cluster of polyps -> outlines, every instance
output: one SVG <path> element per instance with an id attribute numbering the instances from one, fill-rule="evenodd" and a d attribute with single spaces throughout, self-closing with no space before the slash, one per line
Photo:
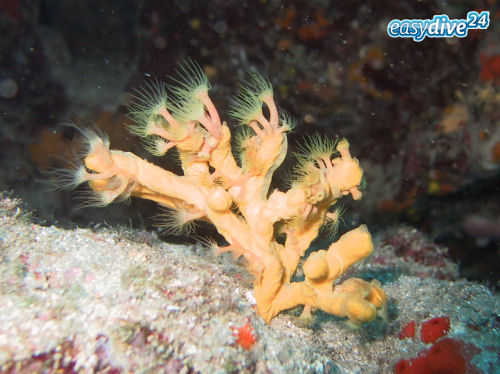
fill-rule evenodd
<path id="1" fill-rule="evenodd" d="M 290 281 L 301 259 L 322 226 L 336 227 L 340 212 L 334 208 L 339 198 L 350 194 L 357 201 L 362 195 L 360 189 L 363 173 L 357 160 L 350 155 L 348 141 L 336 142 L 313 137 L 302 146 L 290 189 L 286 192 L 275 190 L 270 193 L 269 188 L 273 173 L 283 161 L 287 152 L 287 132 L 295 125 L 290 116 L 276 107 L 270 82 L 256 73 L 251 73 L 236 97 L 230 114 L 244 126 L 236 139 L 239 162 L 235 160 L 231 148 L 231 132 L 225 122 L 221 122 L 218 112 L 208 95 L 210 86 L 206 76 L 197 64 L 190 62 L 180 66 L 177 86 L 168 88 L 164 83 L 155 81 L 138 92 L 130 114 L 137 124 L 130 130 L 143 139 L 146 146 L 154 155 L 162 155 L 175 146 L 182 165 L 183 175 L 176 175 L 130 153 L 109 149 L 109 143 L 104 135 L 91 130 L 84 130 L 87 148 L 82 165 L 74 171 L 68 186 L 88 182 L 92 190 L 92 204 L 104 205 L 133 196 L 155 201 L 171 210 L 169 225 L 182 229 L 195 219 L 211 222 L 230 245 L 218 248 L 219 252 L 230 251 L 247 259 L 248 269 L 254 276 L 254 290 L 259 314 L 268 322 L 281 311 L 302 304 L 306 314 L 314 309 L 349 318 L 354 323 L 370 321 L 385 304 L 386 296 L 376 280 L 369 283 L 359 279 L 350 279 L 339 285 L 334 285 L 334 281 L 353 264 L 371 253 L 373 246 L 370 233 L 363 225 L 343 235 L 327 249 L 313 252 L 302 265 L 305 281 L 295 282 Z"/>

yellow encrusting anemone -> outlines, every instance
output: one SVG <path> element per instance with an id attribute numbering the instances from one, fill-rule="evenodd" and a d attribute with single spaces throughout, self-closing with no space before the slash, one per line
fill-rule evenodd
<path id="1" fill-rule="evenodd" d="M 130 153 L 109 149 L 109 142 L 104 135 L 92 130 L 84 130 L 85 152 L 81 155 L 82 163 L 60 173 L 63 187 L 72 188 L 87 181 L 92 191 L 90 204 L 101 205 L 134 197 L 153 200 L 166 209 L 159 223 L 166 231 L 178 234 L 193 229 L 195 220 L 212 223 L 229 245 L 221 248 L 211 241 L 208 245 L 220 253 L 230 251 L 237 257 L 243 257 L 254 280 L 254 292 L 258 314 L 267 322 L 284 310 L 303 304 L 305 315 L 316 309 L 346 318 L 356 324 L 373 320 L 386 303 L 385 293 L 377 281 L 368 282 L 354 278 L 337 285 L 336 280 L 358 261 L 370 255 L 373 249 L 371 236 L 365 224 L 345 233 L 326 249 L 313 252 L 303 263 L 304 281 L 291 280 L 311 243 L 322 229 L 335 236 L 343 213 L 339 200 L 348 195 L 357 200 L 362 197 L 363 172 L 357 159 L 351 156 L 347 140 L 329 140 L 317 135 L 306 138 L 297 155 L 298 162 L 288 191 L 269 190 L 273 173 L 282 163 L 288 150 L 287 133 L 295 127 L 295 120 L 286 112 L 276 106 L 271 82 L 256 72 L 250 72 L 234 100 L 230 113 L 243 126 L 235 139 L 239 162 L 234 158 L 231 146 L 231 132 L 226 123 L 220 120 L 219 114 L 209 96 L 210 83 L 200 66 L 188 59 L 179 68 L 175 86 L 168 86 L 154 79 L 137 91 L 129 115 L 138 124 L 129 127 L 132 133 L 140 137 L 148 150 L 159 157 L 172 148 L 176 148 L 184 175 L 176 175 Z"/>

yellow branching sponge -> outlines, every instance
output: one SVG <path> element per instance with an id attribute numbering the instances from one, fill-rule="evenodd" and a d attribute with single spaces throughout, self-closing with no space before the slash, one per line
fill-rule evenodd
<path id="1" fill-rule="evenodd" d="M 377 280 L 369 283 L 359 279 L 350 279 L 339 285 L 333 284 L 352 264 L 368 256 L 374 248 L 368 228 L 363 225 L 343 235 L 327 249 L 312 253 L 303 264 L 304 281 L 291 282 L 302 256 L 323 227 L 335 228 L 341 212 L 334 206 L 341 197 L 350 195 L 357 201 L 362 195 L 360 189 L 363 173 L 357 159 L 351 157 L 347 140 L 335 142 L 312 136 L 300 149 L 297 166 L 287 192 L 269 191 L 272 176 L 287 154 L 287 133 L 295 123 L 285 111 L 278 111 L 273 98 L 273 89 L 269 81 L 256 73 L 251 73 L 235 98 L 230 114 L 244 126 L 236 138 L 239 163 L 234 157 L 231 148 L 231 133 L 226 123 L 221 121 L 218 113 L 208 94 L 210 87 L 207 77 L 197 64 L 190 61 L 179 66 L 175 87 L 167 87 L 164 83 L 155 81 L 138 91 L 130 115 L 138 123 L 130 130 L 140 137 L 153 154 L 162 155 L 172 148 L 177 148 L 184 175 L 176 175 L 130 153 L 109 149 L 109 142 L 104 135 L 91 130 L 83 130 L 87 145 L 82 164 L 65 183 L 68 188 L 87 181 L 92 189 L 92 204 L 103 205 L 134 196 L 155 201 L 171 211 L 170 225 L 183 228 L 195 219 L 211 222 L 230 245 L 218 248 L 219 252 L 232 251 L 235 256 L 243 256 L 254 279 L 254 289 L 258 313 L 267 323 L 281 311 L 300 305 L 305 305 L 305 313 L 318 309 L 360 323 L 373 320 L 386 302 L 386 297 Z"/>

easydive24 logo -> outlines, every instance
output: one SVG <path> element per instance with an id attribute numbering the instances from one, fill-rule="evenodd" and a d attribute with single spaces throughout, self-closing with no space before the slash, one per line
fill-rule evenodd
<path id="1" fill-rule="evenodd" d="M 450 19 L 446 14 L 438 15 L 434 15 L 433 19 L 407 19 L 401 20 L 395 19 L 390 21 L 387 27 L 388 35 L 394 38 L 413 38 L 414 41 L 421 42 L 425 37 L 436 38 L 444 38 L 457 37 L 462 38 L 466 37 L 469 29 L 477 29 L 484 30 L 488 28 L 490 22 L 489 15 L 489 11 L 483 11 L 479 13 L 475 11 L 469 11 L 466 19 Z"/>

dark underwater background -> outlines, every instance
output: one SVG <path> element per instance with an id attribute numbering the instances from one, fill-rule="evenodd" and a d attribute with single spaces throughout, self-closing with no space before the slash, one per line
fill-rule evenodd
<path id="1" fill-rule="evenodd" d="M 131 151 L 167 169 L 180 171 L 174 156 L 159 158 L 147 154 L 135 137 L 125 130 L 127 107 L 134 89 L 153 77 L 167 81 L 186 57 L 198 62 L 212 82 L 211 96 L 223 119 L 234 125 L 226 112 L 247 70 L 257 70 L 272 81 L 277 103 L 296 118 L 298 126 L 289 137 L 290 155 L 274 177 L 273 186 L 283 188 L 295 161 L 292 154 L 308 135 L 318 132 L 326 137 L 346 137 L 351 145 L 351 153 L 360 159 L 368 183 L 362 201 L 347 201 L 340 233 L 365 222 L 373 233 L 383 233 L 401 254 L 440 267 L 435 248 L 447 248 L 439 253 L 459 264 L 460 277 L 480 281 L 492 288 L 499 286 L 500 192 L 500 42 L 498 1 L 324 1 L 124 1 L 120 0 L 56 1 L 2 0 L 0 4 L 0 189 L 24 200 L 39 224 L 66 227 L 97 225 L 121 225 L 156 230 L 153 220 L 159 209 L 152 203 L 136 200 L 103 208 L 78 209 L 74 191 L 55 191 L 47 181 L 46 171 L 64 166 L 64 161 L 72 157 L 71 145 L 77 132 L 63 124 L 76 121 L 93 122 L 110 136 L 112 148 Z M 446 14 L 451 18 L 464 18 L 469 10 L 490 11 L 489 29 L 471 31 L 466 38 L 412 40 L 390 38 L 385 28 L 391 19 L 425 19 L 437 14 Z M 413 227 L 433 243 L 414 251 L 406 233 Z M 195 236 L 164 237 L 166 241 L 196 242 Z M 213 229 L 202 224 L 195 235 L 213 234 Z M 317 247 L 327 242 L 327 237 L 319 237 Z"/>

